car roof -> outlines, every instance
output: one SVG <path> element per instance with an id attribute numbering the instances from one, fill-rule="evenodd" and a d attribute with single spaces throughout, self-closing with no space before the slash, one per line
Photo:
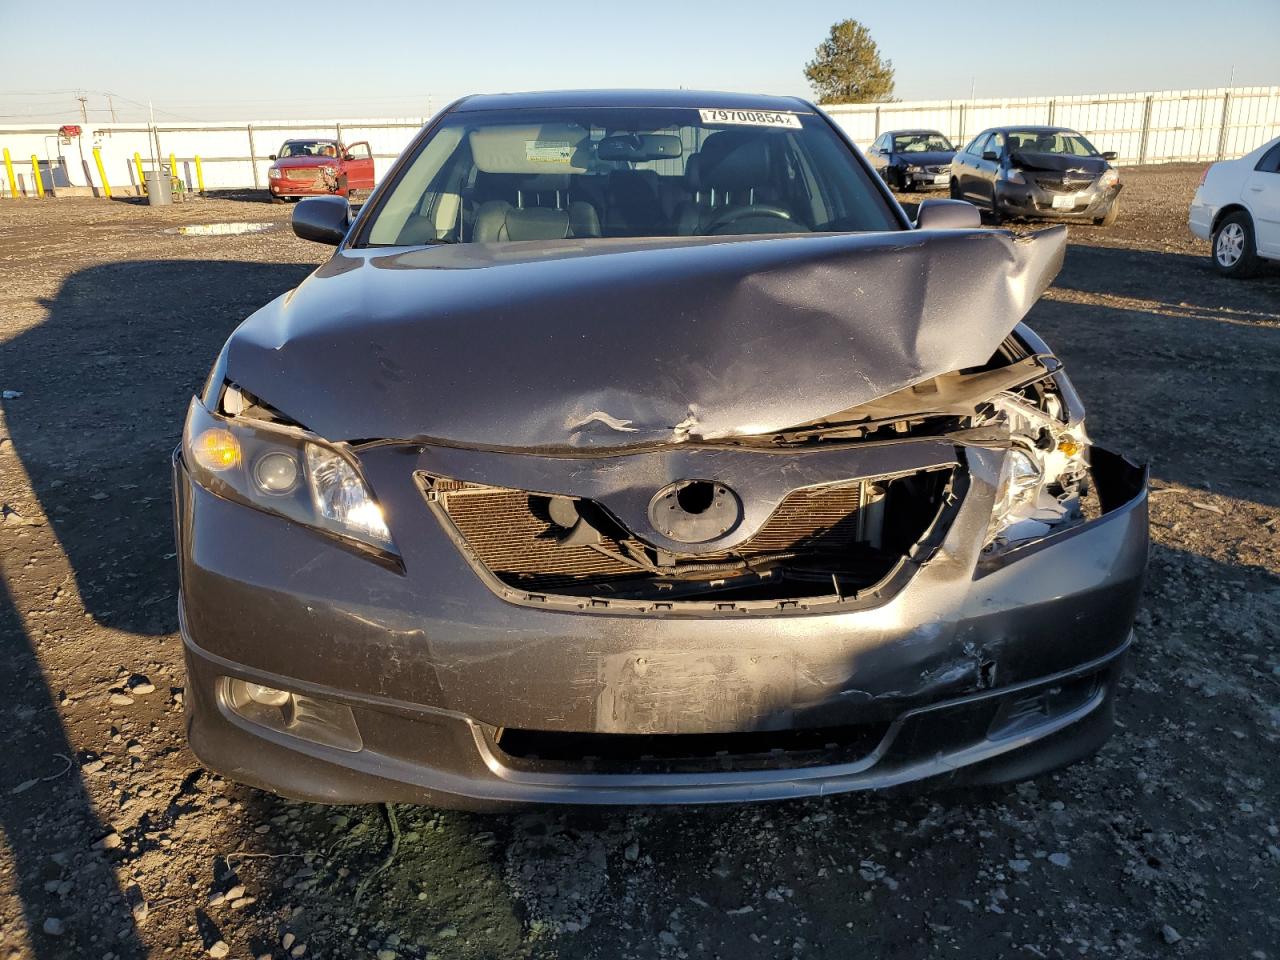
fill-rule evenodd
<path id="1" fill-rule="evenodd" d="M 685 90 L 615 89 L 611 90 L 577 90 L 524 92 L 472 95 L 455 103 L 451 109 L 456 112 L 571 107 L 677 107 L 800 112 L 814 112 L 813 105 L 801 98 L 725 92 Z"/>
<path id="2" fill-rule="evenodd" d="M 929 128 L 905 128 L 885 131 L 885 135 L 895 135 L 935 134 L 942 135 L 940 130 Z"/>
<path id="3" fill-rule="evenodd" d="M 1079 134 L 1076 130 L 1067 127 L 1030 124 L 1010 124 L 1001 126 L 989 128 L 986 132 L 1000 131 L 1005 132 L 1012 130 L 1040 133 L 1064 133 Z"/>

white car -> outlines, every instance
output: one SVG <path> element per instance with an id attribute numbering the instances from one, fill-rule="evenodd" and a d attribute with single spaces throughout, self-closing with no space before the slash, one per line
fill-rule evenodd
<path id="1" fill-rule="evenodd" d="M 1199 185 L 1190 207 L 1189 227 L 1196 236 L 1211 241 L 1214 264 L 1221 273 L 1235 277 L 1250 276 L 1256 272 L 1262 259 L 1280 261 L 1280 138 L 1276 138 L 1241 158 L 1214 164 L 1207 169 Z"/>

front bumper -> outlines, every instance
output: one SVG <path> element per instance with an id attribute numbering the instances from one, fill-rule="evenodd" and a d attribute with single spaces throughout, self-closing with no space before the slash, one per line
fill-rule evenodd
<path id="1" fill-rule="evenodd" d="M 980 783 L 1017 779 L 1068 763 L 1096 749 L 1109 733 L 1114 695 L 1148 553 L 1145 472 L 1095 448 L 1095 481 L 1107 510 L 1101 517 L 988 562 L 977 551 L 990 511 L 995 469 L 979 450 L 970 464 L 973 482 L 939 550 L 900 591 L 879 605 L 820 615 L 663 617 L 564 612 L 506 603 L 482 582 L 413 492 L 396 489 L 404 454 L 386 447 L 364 456 L 366 470 L 393 523 L 404 557 L 403 568 L 375 563 L 313 531 L 215 497 L 192 484 L 178 457 L 175 472 L 189 744 L 206 765 L 226 776 L 292 797 L 325 802 L 404 801 L 484 809 L 527 803 L 694 803 L 778 799 L 928 781 Z M 740 764 L 721 754 L 694 769 L 608 768 L 593 760 L 507 752 L 504 731 L 522 730 L 607 744 L 609 734 L 776 735 L 816 728 L 842 731 L 826 760 L 795 762 L 786 751 Z M 338 748 L 255 723 L 236 711 L 227 695 L 227 677 L 292 691 L 349 711 L 360 736 L 357 748 Z"/>
<path id="2" fill-rule="evenodd" d="M 950 180 L 950 171 L 948 170 L 937 173 L 917 172 L 908 170 L 903 173 L 903 181 L 906 186 L 918 189 L 948 189 Z"/>
<path id="3" fill-rule="evenodd" d="M 1017 184 L 1001 181 L 996 184 L 995 197 L 997 210 L 1005 216 L 1041 219 L 1092 220 L 1104 217 L 1122 188 L 1122 183 L 1106 189 L 1091 187 L 1072 195 L 1049 192 L 1035 183 Z M 1070 208 L 1054 207 L 1054 200 L 1069 195 L 1073 204 Z"/>
<path id="4" fill-rule="evenodd" d="M 314 178 L 293 179 L 286 176 L 274 179 L 269 179 L 269 189 L 271 194 L 283 197 L 297 197 L 330 195 L 331 191 L 327 188 L 325 180 L 318 175 Z"/>

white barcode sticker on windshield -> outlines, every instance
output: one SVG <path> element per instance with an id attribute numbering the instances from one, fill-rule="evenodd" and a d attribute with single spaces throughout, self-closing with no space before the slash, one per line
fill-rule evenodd
<path id="1" fill-rule="evenodd" d="M 744 125 L 752 125 L 800 129 L 802 125 L 796 113 L 736 109 L 704 108 L 699 110 L 701 119 L 704 124 L 723 125 L 729 124 Z"/>

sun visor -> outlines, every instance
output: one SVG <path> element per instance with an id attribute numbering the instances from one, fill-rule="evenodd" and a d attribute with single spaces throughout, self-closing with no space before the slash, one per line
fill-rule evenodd
<path id="1" fill-rule="evenodd" d="M 537 174 L 582 173 L 587 171 L 592 156 L 588 130 L 578 125 L 557 123 L 487 127 L 469 132 L 469 143 L 477 170 L 491 174 Z"/>

